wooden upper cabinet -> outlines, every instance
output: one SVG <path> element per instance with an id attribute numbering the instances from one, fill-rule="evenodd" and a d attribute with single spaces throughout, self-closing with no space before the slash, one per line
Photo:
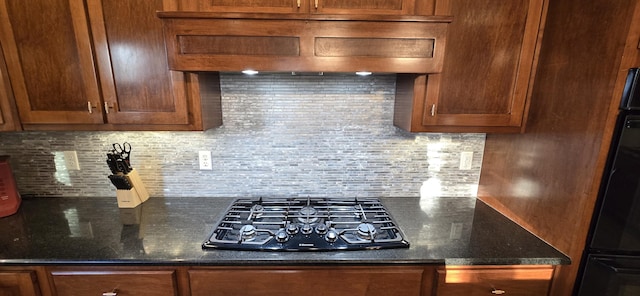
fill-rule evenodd
<path id="1" fill-rule="evenodd" d="M 180 0 L 180 10 L 186 11 L 219 12 L 269 13 L 338 14 L 391 15 L 433 15 L 436 4 L 436 0 L 354 0 L 350 1 L 338 0 Z M 438 0 L 443 3 L 451 0 Z M 437 4 L 441 6 L 444 4 Z"/>
<path id="2" fill-rule="evenodd" d="M 37 296 L 41 295 L 40 290 L 37 284 L 36 275 L 34 271 L 0 271 L 0 295 L 7 296 Z"/>
<path id="3" fill-rule="evenodd" d="M 107 122 L 115 124 L 189 124 L 188 112 L 183 73 L 172 72 L 168 69 L 161 21 L 155 15 L 155 11 L 176 8 L 166 1 L 160 0 L 143 1 L 127 0 L 87 0 L 89 16 L 99 76 L 103 93 L 105 113 Z"/>
<path id="4" fill-rule="evenodd" d="M 0 131 L 13 131 L 20 130 L 20 125 L 17 114 L 16 115 L 15 102 L 7 71 L 6 65 L 2 51 L 2 47 L 0 43 Z"/>
<path id="5" fill-rule="evenodd" d="M 413 132 L 428 131 L 508 132 L 519 132 L 523 126 L 526 116 L 526 104 L 529 86 L 532 81 L 540 27 L 543 19 L 543 0 L 516 0 L 512 1 L 478 0 L 451 0 L 448 7 L 444 7 L 435 14 L 452 15 L 454 19 L 449 27 L 443 72 L 414 80 L 427 85 L 414 86 L 409 83 L 398 83 L 405 88 L 397 90 L 405 95 L 397 101 L 403 112 L 396 111 L 396 125 Z M 417 77 L 402 77 L 406 80 L 413 80 Z"/>
<path id="6" fill-rule="evenodd" d="M 87 20 L 82 0 L 17 1 L 13 0 L 0 0 L 0 40 L 2 44 L 17 106 L 23 124 L 39 124 L 54 123 L 87 124 L 103 122 L 100 93 L 94 66 Z"/>
<path id="7" fill-rule="evenodd" d="M 177 0 L 153 0 L 145 1 L 123 0 L 46 0 L 30 1 L 0 0 L 0 35 L 17 106 L 24 129 L 95 130 L 200 130 L 209 128 L 202 116 L 201 99 L 197 83 L 198 75 L 170 71 L 167 64 L 162 23 L 156 16 L 157 10 L 178 10 Z"/>

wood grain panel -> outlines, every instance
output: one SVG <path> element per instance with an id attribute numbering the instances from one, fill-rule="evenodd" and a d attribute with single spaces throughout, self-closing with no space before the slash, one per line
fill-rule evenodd
<path id="1" fill-rule="evenodd" d="M 200 54 L 223 55 L 242 55 L 257 56 L 261 55 L 288 56 L 299 56 L 300 52 L 300 42 L 298 37 L 282 37 L 252 36 L 217 36 L 179 36 L 178 41 L 181 54 Z"/>
<path id="2" fill-rule="evenodd" d="M 381 295 L 387 296 L 392 290 L 394 295 L 420 296 L 423 283 L 423 268 L 386 268 L 382 267 L 358 269 L 336 268 L 296 269 L 279 268 L 200 270 L 189 270 L 189 274 L 192 296 L 233 295 L 257 296 L 268 295 L 292 296 L 303 295 L 321 295 L 325 296 L 336 295 L 370 296 Z"/>
<path id="3" fill-rule="evenodd" d="M 184 85 L 184 74 L 169 71 L 166 59 L 166 53 L 161 21 L 155 17 L 155 12 L 172 4 L 162 0 L 146 1 L 87 0 L 98 66 L 107 113 L 105 114 L 109 123 L 114 124 L 189 124 L 186 92 Z"/>
<path id="4" fill-rule="evenodd" d="M 100 95 L 94 67 L 84 4 L 82 0 L 59 0 L 27 2 L 1 0 L 0 5 L 0 42 L 2 43 L 8 70 L 22 123 L 56 123 L 65 122 L 73 124 L 103 122 L 100 104 Z M 89 101 L 95 108 L 90 113 L 88 106 Z"/>
<path id="5" fill-rule="evenodd" d="M 353 0 L 349 1 L 339 0 L 311 0 L 311 11 L 315 13 L 334 14 L 414 14 L 415 0 Z"/>
<path id="6" fill-rule="evenodd" d="M 636 43 L 639 38 L 640 2 L 636 0 L 614 1 L 600 0 L 585 2 L 577 0 L 550 1 L 526 131 L 523 135 L 487 135 L 479 192 L 479 197 L 578 262 L 582 253 L 601 177 L 624 80 L 618 77 L 634 64 L 630 56 L 637 57 Z M 578 264 L 558 267 L 550 295 L 571 295 Z M 629 30 L 635 8 L 635 29 Z M 630 45 L 628 35 L 635 34 Z"/>
<path id="7" fill-rule="evenodd" d="M 321 37 L 315 39 L 315 55 L 325 57 L 354 57 L 359 56 L 363 57 L 414 58 L 433 58 L 435 39 L 413 39 L 407 38 L 403 39 L 395 38 L 347 38 Z"/>
<path id="8" fill-rule="evenodd" d="M 106 292 L 117 292 L 117 296 L 172 295 L 177 295 L 176 276 L 174 271 L 146 271 L 142 270 L 130 271 L 115 271 L 111 270 L 99 271 L 53 271 L 51 274 L 53 281 L 53 285 L 57 295 L 73 296 L 100 295 Z"/>
<path id="9" fill-rule="evenodd" d="M 303 12 L 308 13 L 309 5 L 308 0 L 181 0 L 181 6 L 183 10 L 190 11 L 228 12 L 248 12 L 283 13 L 290 13 Z"/>
<path id="10" fill-rule="evenodd" d="M 441 71 L 446 44 L 447 20 L 441 19 L 437 22 L 432 22 L 427 17 L 420 21 L 352 21 L 291 19 L 283 20 L 244 18 L 221 18 L 217 15 L 206 15 L 199 13 L 197 18 L 186 18 L 182 15 L 160 14 L 164 21 L 167 44 L 169 65 L 173 70 L 188 71 L 240 71 L 246 69 L 253 69 L 263 71 L 280 71 L 343 72 L 363 71 L 401 73 L 432 73 Z M 213 54 L 182 54 L 180 40 L 184 40 L 188 36 L 229 36 L 295 38 L 299 39 L 299 56 L 283 55 L 274 56 Z M 432 57 L 415 57 L 389 56 L 389 50 L 369 47 L 354 49 L 350 53 L 341 47 L 338 56 L 324 56 L 316 55 L 316 41 L 320 38 L 334 38 L 344 46 L 345 40 L 350 39 L 357 41 L 345 41 L 349 43 L 354 42 L 362 44 L 363 40 L 376 43 L 399 44 L 405 47 L 416 40 L 434 40 L 435 46 L 430 42 L 418 42 L 413 45 L 429 45 L 430 49 L 409 49 L 397 51 L 402 54 L 433 51 Z M 240 49 L 240 52 L 253 53 L 253 49 Z M 320 45 L 323 54 L 333 49 L 327 50 Z M 358 54 L 350 57 L 342 56 L 346 54 Z M 240 46 L 244 42 L 237 42 Z"/>
<path id="11" fill-rule="evenodd" d="M 437 295 L 458 296 L 464 296 L 499 295 L 492 291 L 504 291 L 506 295 L 533 296 L 547 295 L 554 269 L 549 266 L 532 267 L 530 266 L 514 267 L 480 268 L 459 267 L 451 266 L 453 267 L 438 268 L 437 273 Z"/>
<path id="12" fill-rule="evenodd" d="M 10 83 L 7 69 L 1 45 L 0 43 L 0 131 L 11 131 L 20 130 L 21 128 L 16 112 L 15 101 L 12 88 Z"/>
<path id="13" fill-rule="evenodd" d="M 36 273 L 32 271 L 2 271 L 0 274 L 0 295 L 5 296 L 37 296 L 41 295 L 40 290 L 37 284 Z"/>

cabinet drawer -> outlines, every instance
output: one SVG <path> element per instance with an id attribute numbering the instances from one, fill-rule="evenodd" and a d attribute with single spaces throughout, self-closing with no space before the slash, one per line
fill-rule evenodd
<path id="1" fill-rule="evenodd" d="M 36 275 L 34 271 L 0 271 L 0 295 L 5 296 L 37 296 L 41 295 L 39 289 L 37 285 Z"/>
<path id="2" fill-rule="evenodd" d="M 548 294 L 549 287 L 553 272 L 553 268 L 548 266 L 543 267 L 521 267 L 515 268 L 507 267 L 503 268 L 499 267 L 491 268 L 473 268 L 455 267 L 439 268 L 437 271 L 437 295 L 457 296 L 492 295 L 506 295 L 539 296 Z"/>
<path id="3" fill-rule="evenodd" d="M 349 295 L 353 296 L 388 295 L 418 296 L 420 294 L 424 270 L 417 268 L 387 268 L 374 267 L 363 269 L 358 268 L 342 269 L 335 268 L 299 269 L 245 269 L 189 270 L 189 277 L 192 296 L 231 295 L 243 295 L 247 296 L 256 295 L 277 295 L 281 296 L 316 295 L 328 296 L 333 295 Z"/>
<path id="4" fill-rule="evenodd" d="M 112 271 L 108 270 L 102 271 L 97 270 L 85 271 L 68 271 L 52 271 L 51 274 L 55 290 L 55 295 L 68 296 L 102 295 L 107 292 L 116 292 L 118 296 L 168 295 L 177 295 L 176 279 L 175 272 L 171 270 L 161 271 Z"/>

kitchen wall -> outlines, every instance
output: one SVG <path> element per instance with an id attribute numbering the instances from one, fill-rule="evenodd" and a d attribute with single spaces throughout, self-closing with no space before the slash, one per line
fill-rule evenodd
<path id="1" fill-rule="evenodd" d="M 423 194 L 438 196 L 476 196 L 485 138 L 485 134 L 411 134 L 392 126 L 395 75 L 377 75 L 366 77 L 342 74 L 319 76 L 295 76 L 280 73 L 249 76 L 238 74 L 222 74 L 222 82 L 224 126 L 203 132 L 38 132 L 0 133 L 0 155 L 8 155 L 22 195 L 51 196 L 115 196 L 115 191 L 107 177 L 110 173 L 105 162 L 105 153 L 111 149 L 111 143 L 128 141 L 133 147 L 131 161 L 153 196 L 364 196 L 418 196 L 424 183 Z M 212 150 L 213 170 L 199 170 L 197 154 L 202 150 Z M 62 151 L 77 151 L 80 170 L 67 170 Z M 474 152 L 471 170 L 458 169 L 461 151 Z"/>

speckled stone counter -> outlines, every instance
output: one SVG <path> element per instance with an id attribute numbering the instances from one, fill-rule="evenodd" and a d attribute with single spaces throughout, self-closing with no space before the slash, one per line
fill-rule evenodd
<path id="1" fill-rule="evenodd" d="M 152 198 L 135 209 L 121 209 L 117 207 L 116 198 L 37 198 L 24 200 L 17 214 L 0 219 L 0 264 L 11 265 L 86 264 L 141 265 L 306 265 L 335 264 L 437 264 L 459 265 L 570 264 L 569 258 L 478 200 L 469 198 L 388 198 L 382 200 L 402 229 L 411 245 L 408 249 L 312 252 L 280 252 L 213 250 L 201 250 L 201 244 L 209 235 L 218 219 L 233 200 L 232 198 Z"/>

